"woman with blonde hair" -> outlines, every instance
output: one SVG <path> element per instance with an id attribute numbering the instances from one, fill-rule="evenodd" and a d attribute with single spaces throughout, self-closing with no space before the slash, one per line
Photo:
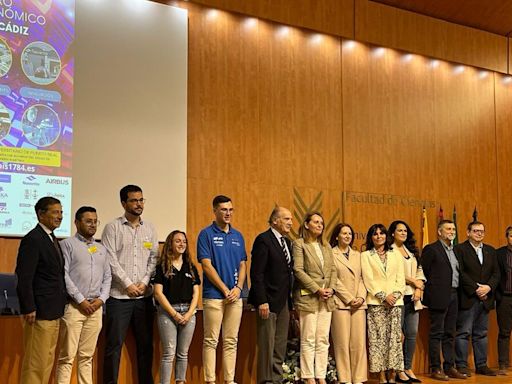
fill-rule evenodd
<path id="1" fill-rule="evenodd" d="M 319 384 L 325 384 L 326 373 L 328 362 L 329 334 L 332 312 L 335 308 L 333 295 L 337 281 L 337 274 L 330 245 L 323 239 L 324 223 L 322 215 L 318 212 L 307 213 L 298 233 L 300 237 L 293 244 L 294 272 L 295 276 L 294 299 L 295 307 L 299 314 L 301 347 L 300 354 L 301 378 L 308 384 L 315 384 L 317 379 Z"/>
<path id="2" fill-rule="evenodd" d="M 335 225 L 330 238 L 330 244 L 333 249 L 334 263 L 337 270 L 337 283 L 334 297 L 337 309 L 333 311 L 331 328 L 338 379 L 342 383 L 350 383 L 359 384 L 367 381 L 366 327 L 366 298 L 367 292 L 363 282 L 360 253 L 352 248 L 354 237 L 354 232 L 351 226 L 345 223 Z"/>
<path id="3" fill-rule="evenodd" d="M 160 384 L 169 384 L 171 379 L 174 358 L 176 355 L 175 372 L 175 383 L 185 383 L 188 360 L 188 350 L 194 333 L 196 322 L 196 310 L 198 301 L 200 280 L 197 270 L 191 260 L 188 250 L 186 233 L 176 230 L 168 235 L 165 241 L 159 262 L 156 268 L 154 296 L 157 302 L 159 331 L 162 348 L 162 354 L 160 368 Z"/>

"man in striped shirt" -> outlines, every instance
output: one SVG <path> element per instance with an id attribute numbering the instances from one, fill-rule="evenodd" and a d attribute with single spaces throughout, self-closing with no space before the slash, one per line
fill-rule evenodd
<path id="1" fill-rule="evenodd" d="M 106 304 L 106 342 L 104 362 L 103 383 L 108 384 L 117 383 L 122 346 L 124 342 L 129 325 L 133 323 L 137 349 L 138 383 L 153 384 L 152 371 L 152 332 L 154 311 L 149 283 L 155 269 L 158 252 L 158 239 L 154 226 L 141 218 L 145 202 L 141 188 L 134 185 L 127 185 L 121 189 L 120 194 L 121 203 L 125 211 L 123 215 L 105 226 L 102 236 L 102 243 L 109 250 L 111 257 L 112 282 L 109 299 Z"/>

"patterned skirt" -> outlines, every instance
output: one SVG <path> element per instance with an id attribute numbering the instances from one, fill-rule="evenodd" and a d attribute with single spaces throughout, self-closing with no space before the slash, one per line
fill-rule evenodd
<path id="1" fill-rule="evenodd" d="M 393 369 L 399 371 L 404 370 L 404 363 L 401 339 L 401 306 L 390 307 L 383 305 L 369 305 L 367 313 L 368 342 L 369 352 L 369 368 L 370 372 L 378 372 Z"/>

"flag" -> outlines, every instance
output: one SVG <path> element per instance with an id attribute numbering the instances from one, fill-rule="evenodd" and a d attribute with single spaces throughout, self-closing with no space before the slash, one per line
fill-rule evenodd
<path id="1" fill-rule="evenodd" d="M 454 240 L 453 241 L 453 246 L 458 244 L 458 234 L 457 223 L 457 219 L 456 208 L 454 204 L 452 220 L 455 226 L 456 231 Z"/>
<path id="2" fill-rule="evenodd" d="M 422 245 L 423 249 L 429 242 L 428 237 L 428 223 L 426 210 L 424 205 L 423 207 L 422 212 Z"/>
<path id="3" fill-rule="evenodd" d="M 474 222 L 478 221 L 478 214 L 476 206 L 476 204 L 472 215 L 472 221 Z"/>
<path id="4" fill-rule="evenodd" d="M 442 220 L 444 219 L 444 212 L 441 205 L 440 206 L 438 214 L 438 223 Z"/>

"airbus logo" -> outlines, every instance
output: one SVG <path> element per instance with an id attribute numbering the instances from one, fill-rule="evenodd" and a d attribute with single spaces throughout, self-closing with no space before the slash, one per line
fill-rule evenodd
<path id="1" fill-rule="evenodd" d="M 48 178 L 46 181 L 46 184 L 50 184 L 65 185 L 69 185 L 69 180 L 65 179 Z"/>

